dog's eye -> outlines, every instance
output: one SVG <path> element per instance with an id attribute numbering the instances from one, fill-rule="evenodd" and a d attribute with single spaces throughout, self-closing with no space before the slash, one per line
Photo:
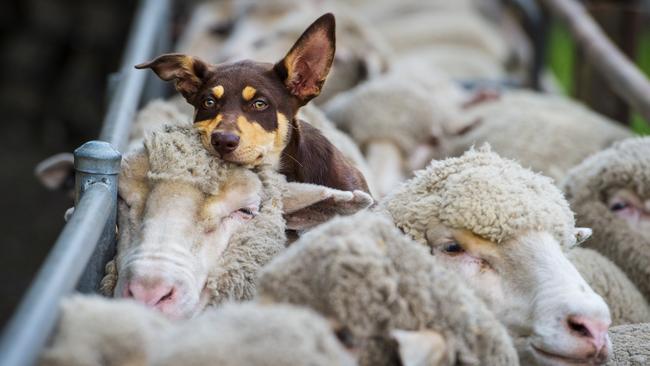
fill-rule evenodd
<path id="1" fill-rule="evenodd" d="M 202 106 L 207 109 L 213 108 L 216 104 L 216 103 L 213 98 L 208 98 L 204 100 L 203 99 Z"/>
<path id="2" fill-rule="evenodd" d="M 261 99 L 256 99 L 252 104 L 253 108 L 257 110 L 263 110 L 267 108 L 268 106 L 267 102 Z"/>

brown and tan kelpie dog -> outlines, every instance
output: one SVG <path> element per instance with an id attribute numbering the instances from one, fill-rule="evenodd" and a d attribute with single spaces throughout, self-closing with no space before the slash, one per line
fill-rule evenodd
<path id="1" fill-rule="evenodd" d="M 248 60 L 214 65 L 184 54 L 164 54 L 150 62 L 137 65 L 138 69 L 151 68 L 162 80 L 175 81 L 176 88 L 195 109 L 194 125 L 201 133 L 203 144 L 210 152 L 220 155 L 224 160 L 252 167 L 262 164 L 271 164 L 290 181 L 318 184 L 346 191 L 362 190 L 368 192 L 367 184 L 362 174 L 318 130 L 307 123 L 296 118 L 297 110 L 319 94 L 331 66 L 335 51 L 335 18 L 330 12 L 316 20 L 300 37 L 284 58 L 275 64 L 258 62 Z"/>

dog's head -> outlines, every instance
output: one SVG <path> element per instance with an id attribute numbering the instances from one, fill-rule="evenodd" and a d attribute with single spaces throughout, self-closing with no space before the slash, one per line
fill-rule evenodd
<path id="1" fill-rule="evenodd" d="M 335 50 L 335 17 L 329 13 L 316 20 L 299 38 L 284 58 L 275 64 L 250 61 L 250 60 L 214 65 L 193 57 L 181 54 L 168 54 L 160 56 L 153 61 L 137 65 L 137 69 L 150 68 L 162 79 L 168 81 L 174 80 L 176 88 L 195 109 L 194 125 L 201 133 L 203 143 L 208 150 L 219 155 L 226 161 L 253 166 L 265 163 L 276 164 L 282 151 L 287 144 L 291 122 L 299 108 L 319 94 L 331 66 Z"/>

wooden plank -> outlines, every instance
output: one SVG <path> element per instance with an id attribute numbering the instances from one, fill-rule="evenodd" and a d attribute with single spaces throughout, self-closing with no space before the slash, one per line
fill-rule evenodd
<path id="1" fill-rule="evenodd" d="M 599 70 L 616 93 L 643 116 L 646 120 L 650 120 L 650 83 L 644 74 L 611 42 L 590 16 L 582 5 L 574 0 L 540 0 L 553 14 L 565 22 L 567 26 L 580 45 L 586 60 Z"/>

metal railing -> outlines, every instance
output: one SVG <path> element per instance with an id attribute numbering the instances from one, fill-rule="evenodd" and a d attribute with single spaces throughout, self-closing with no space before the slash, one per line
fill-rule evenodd
<path id="1" fill-rule="evenodd" d="M 82 292 L 95 292 L 104 273 L 104 265 L 115 253 L 115 229 L 117 194 L 117 181 L 121 158 L 120 151 L 126 146 L 133 117 L 143 100 L 162 94 L 161 84 L 155 81 L 151 74 L 135 70 L 133 66 L 167 50 L 170 43 L 169 21 L 171 13 L 171 0 L 142 0 L 134 17 L 120 71 L 111 79 L 107 112 L 98 141 L 87 142 L 75 151 L 75 209 L 4 331 L 0 340 L 0 366 L 21 366 L 34 364 L 58 321 L 60 300 L 76 288 Z"/>

